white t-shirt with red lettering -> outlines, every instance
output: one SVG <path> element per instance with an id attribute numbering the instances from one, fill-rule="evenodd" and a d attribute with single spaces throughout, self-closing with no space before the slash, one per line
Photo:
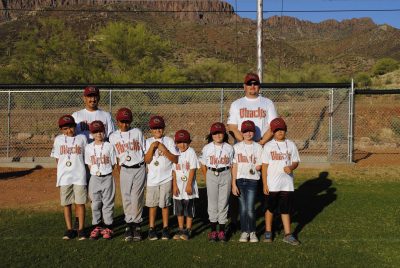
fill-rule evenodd
<path id="1" fill-rule="evenodd" d="M 95 111 L 88 111 L 86 108 L 81 110 L 73 113 L 72 115 L 74 118 L 77 125 L 76 130 L 78 134 L 84 134 L 89 142 L 93 141 L 93 138 L 89 130 L 89 124 L 94 121 L 98 120 L 102 121 L 105 127 L 105 134 L 107 138 L 115 129 L 113 121 L 110 113 L 99 109 Z"/>
<path id="2" fill-rule="evenodd" d="M 54 158 L 58 159 L 57 168 L 57 180 L 56 187 L 75 184 L 76 185 L 87 185 L 86 178 L 86 172 L 84 158 L 85 147 L 87 144 L 86 136 L 82 135 L 78 135 L 71 137 L 64 135 L 58 135 L 55 139 L 51 154 L 50 156 Z"/>
<path id="3" fill-rule="evenodd" d="M 90 175 L 98 175 L 98 172 L 100 172 L 100 175 L 106 175 L 112 173 L 112 168 L 116 163 L 116 154 L 113 146 L 108 142 L 104 142 L 101 144 L 96 144 L 93 142 L 86 146 L 85 151 L 85 163 L 90 166 Z"/>
<path id="4" fill-rule="evenodd" d="M 250 143 L 252 144 L 247 144 L 243 141 L 234 145 L 234 158 L 233 163 L 237 164 L 237 179 L 247 179 L 260 180 L 260 171 L 256 171 L 256 166 L 260 166 L 262 163 L 262 155 L 263 149 L 261 145 L 255 142 Z M 252 170 L 254 172 L 249 172 Z"/>
<path id="5" fill-rule="evenodd" d="M 125 132 L 118 130 L 112 133 L 109 138 L 109 142 L 113 145 L 116 153 L 119 160 L 119 165 L 133 166 L 140 163 L 144 161 L 145 141 L 144 137 L 141 130 L 137 128 L 133 128 Z"/>
<path id="6" fill-rule="evenodd" d="M 277 118 L 277 114 L 274 103 L 270 99 L 260 96 L 257 98 L 253 99 L 245 97 L 239 99 L 233 102 L 230 107 L 229 115 L 227 124 L 233 124 L 238 126 L 239 132 L 241 129 L 241 125 L 243 121 L 249 120 L 254 121 L 256 128 L 256 132 L 254 138 L 255 141 L 259 141 L 267 130 L 269 129 L 270 122 L 274 119 Z"/>
<path id="7" fill-rule="evenodd" d="M 210 143 L 204 146 L 202 150 L 202 153 L 199 159 L 200 163 L 208 167 L 215 168 L 223 168 L 229 166 L 229 168 L 232 164 L 234 153 L 233 147 L 229 144 L 228 143 L 224 143 L 221 145 L 217 145 L 213 142 L 210 142 Z"/>
<path id="8" fill-rule="evenodd" d="M 198 169 L 199 165 L 197 157 L 195 152 L 193 148 L 189 147 L 185 152 L 180 152 L 178 164 L 173 164 L 173 170 L 175 171 L 177 184 L 180 193 L 179 196 L 173 196 L 174 199 L 182 199 L 186 200 L 200 197 L 199 196 L 197 183 L 196 180 L 196 171 L 194 174 L 192 185 L 192 195 L 188 195 L 185 190 L 187 185 L 187 181 L 189 177 L 189 173 L 191 169 Z"/>
<path id="9" fill-rule="evenodd" d="M 147 185 L 150 186 L 158 186 L 167 182 L 172 181 L 172 173 L 173 163 L 166 157 L 161 154 L 158 149 L 154 153 L 152 161 L 148 164 Z M 165 137 L 159 138 L 161 139 L 156 139 L 153 137 L 146 139 L 146 154 L 150 147 L 153 142 L 158 141 L 163 144 L 164 144 L 170 153 L 175 155 L 179 155 L 179 152 L 175 145 L 173 138 L 163 136 Z"/>
<path id="10" fill-rule="evenodd" d="M 267 179 L 267 184 L 270 192 L 287 191 L 294 191 L 293 174 L 294 173 L 288 174 L 284 172 L 284 167 L 290 165 L 294 162 L 300 162 L 300 159 L 297 147 L 291 140 L 285 139 L 285 141 L 277 141 L 274 139 L 264 145 L 263 153 L 262 158 L 262 162 L 268 164 Z"/>

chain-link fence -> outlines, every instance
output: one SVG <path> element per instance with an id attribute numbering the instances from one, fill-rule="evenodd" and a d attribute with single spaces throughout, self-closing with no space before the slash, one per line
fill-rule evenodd
<path id="1" fill-rule="evenodd" d="M 352 134 L 350 111 L 352 107 L 351 92 L 351 87 L 334 88 L 311 87 L 275 87 L 271 85 L 262 89 L 262 94 L 274 101 L 278 114 L 284 118 L 288 125 L 288 137 L 294 141 L 298 147 L 304 162 L 347 162 L 351 158 Z M 189 130 L 192 136 L 192 146 L 198 153 L 205 144 L 205 138 L 212 123 L 218 121 L 226 123 L 230 106 L 233 101 L 244 96 L 244 92 L 240 85 L 228 87 L 220 87 L 203 85 L 198 87 L 191 85 L 176 87 L 171 86 L 167 87 L 141 88 L 133 87 L 117 88 L 110 85 L 105 89 L 101 89 L 100 109 L 112 112 L 113 117 L 119 108 L 128 107 L 133 111 L 134 119 L 133 125 L 142 129 L 148 138 L 148 120 L 150 116 L 156 114 L 161 115 L 165 118 L 167 126 L 166 135 L 173 136 L 176 131 L 183 128 Z M 82 97 L 82 89 L 57 89 L 16 90 L 0 91 L 0 122 L 1 126 L 0 139 L 0 157 L 7 157 L 17 159 L 23 157 L 49 157 L 54 137 L 59 133 L 57 121 L 60 116 L 67 113 L 71 113 L 84 108 Z"/>

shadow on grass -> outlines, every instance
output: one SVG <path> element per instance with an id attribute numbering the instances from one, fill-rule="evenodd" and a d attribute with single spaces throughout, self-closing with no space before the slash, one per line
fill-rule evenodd
<path id="1" fill-rule="evenodd" d="M 16 179 L 30 174 L 36 170 L 42 169 L 43 167 L 39 165 L 37 165 L 33 168 L 25 170 L 15 171 L 10 172 L 0 173 L 0 180 L 5 180 Z"/>
<path id="2" fill-rule="evenodd" d="M 294 230 L 293 229 L 293 233 L 296 237 L 303 230 L 306 225 L 310 223 L 327 207 L 337 199 L 336 188 L 332 186 L 332 180 L 328 178 L 329 173 L 324 171 L 320 173 L 318 178 L 314 178 L 306 181 L 299 186 L 295 191 L 294 198 L 294 206 L 292 216 L 292 222 L 297 224 Z"/>

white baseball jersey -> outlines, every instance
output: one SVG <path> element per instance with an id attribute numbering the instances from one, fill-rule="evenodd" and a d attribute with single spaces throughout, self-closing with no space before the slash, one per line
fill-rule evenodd
<path id="1" fill-rule="evenodd" d="M 101 144 L 96 144 L 93 142 L 86 146 L 85 151 L 85 163 L 90 166 L 90 175 L 97 175 L 97 171 L 101 173 L 101 175 L 106 175 L 112 173 L 112 166 L 116 164 L 116 154 L 113 146 L 108 142 L 104 142 Z"/>
<path id="2" fill-rule="evenodd" d="M 290 140 L 286 139 L 285 141 L 277 141 L 273 139 L 264 146 L 262 158 L 262 162 L 268 164 L 267 178 L 267 182 L 269 190 L 273 192 L 282 191 L 294 191 L 293 172 L 292 174 L 288 174 L 284 172 L 284 167 L 290 165 L 294 162 L 300 162 L 299 154 L 295 143 Z"/>
<path id="3" fill-rule="evenodd" d="M 64 186 L 73 184 L 78 185 L 87 185 L 86 178 L 86 172 L 84 160 L 84 155 L 85 147 L 87 144 L 86 136 L 82 135 L 78 135 L 71 137 L 64 135 L 58 135 L 55 139 L 51 154 L 50 156 L 54 158 L 58 159 L 57 168 L 57 181 L 56 186 Z"/>
<path id="4" fill-rule="evenodd" d="M 229 144 L 228 143 L 224 143 L 221 145 L 217 145 L 213 142 L 210 142 L 210 143 L 204 146 L 202 150 L 202 154 L 199 159 L 200 163 L 208 167 L 215 168 L 221 168 L 229 166 L 229 168 L 232 164 L 234 153 L 233 147 Z"/>
<path id="5" fill-rule="evenodd" d="M 108 138 L 110 134 L 115 131 L 114 124 L 112 120 L 111 114 L 100 109 L 93 111 L 88 111 L 86 108 L 81 110 L 73 113 L 72 115 L 74 118 L 77 125 L 76 130 L 78 134 L 84 134 L 87 138 L 89 142 L 93 141 L 93 138 L 89 130 L 89 124 L 94 121 L 99 120 L 103 122 L 105 129 L 106 138 L 107 136 Z"/>
<path id="6" fill-rule="evenodd" d="M 166 157 L 161 154 L 158 149 L 154 153 L 152 161 L 148 164 L 147 185 L 150 186 L 158 186 L 172 180 L 172 173 L 173 163 Z M 150 147 L 153 142 L 158 141 L 166 146 L 165 147 L 170 151 L 169 152 L 175 155 L 179 155 L 179 151 L 178 151 L 172 138 L 168 137 L 163 137 L 160 139 L 156 139 L 153 137 L 146 139 L 146 154 Z"/>
<path id="7" fill-rule="evenodd" d="M 185 190 L 187 185 L 187 180 L 189 177 L 189 173 L 191 169 L 198 169 L 199 165 L 197 157 L 195 151 L 190 147 L 184 152 L 180 152 L 178 164 L 173 164 L 173 170 L 175 171 L 177 184 L 180 193 L 179 196 L 173 196 L 174 199 L 185 199 L 185 200 L 189 199 L 198 198 L 199 196 L 198 192 L 198 188 L 196 180 L 196 172 L 195 172 L 192 183 L 192 195 L 188 195 Z"/>
<path id="8" fill-rule="evenodd" d="M 277 113 L 274 104 L 270 99 L 260 96 L 256 99 L 252 99 L 245 97 L 241 98 L 233 102 L 230 107 L 229 115 L 227 124 L 232 124 L 237 125 L 239 130 L 241 130 L 241 125 L 243 121 L 250 120 L 255 123 L 256 129 L 254 140 L 258 142 L 269 128 L 270 122 L 277 117 Z"/>
<path id="9" fill-rule="evenodd" d="M 133 128 L 125 132 L 118 130 L 112 133 L 109 137 L 109 141 L 114 147 L 116 153 L 119 160 L 119 165 L 134 166 L 132 165 L 138 164 L 144 161 L 145 140 L 143 134 L 141 130 L 137 128 Z"/>
<path id="10" fill-rule="evenodd" d="M 237 179 L 247 179 L 260 180 L 260 171 L 256 171 L 256 166 L 260 166 L 262 163 L 262 155 L 263 149 L 261 145 L 253 141 L 252 144 L 245 144 L 243 141 L 234 145 L 234 156 L 233 163 L 237 164 Z M 251 170 L 254 171 L 254 174 L 251 173 Z"/>

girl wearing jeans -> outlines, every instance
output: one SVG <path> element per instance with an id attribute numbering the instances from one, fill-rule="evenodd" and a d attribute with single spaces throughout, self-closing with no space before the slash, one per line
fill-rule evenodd
<path id="1" fill-rule="evenodd" d="M 257 242 L 259 241 L 256 235 L 255 198 L 256 198 L 258 181 L 260 177 L 262 149 L 261 145 L 253 141 L 255 130 L 255 125 L 253 121 L 248 120 L 243 122 L 241 126 L 241 130 L 243 137 L 243 141 L 234 145 L 234 157 L 232 169 L 232 194 L 239 197 L 240 221 L 242 233 L 238 242 Z"/>

